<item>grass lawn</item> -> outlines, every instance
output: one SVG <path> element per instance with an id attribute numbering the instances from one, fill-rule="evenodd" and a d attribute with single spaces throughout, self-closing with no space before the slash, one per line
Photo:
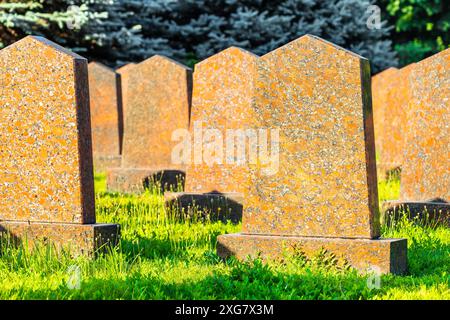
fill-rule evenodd
<path id="1" fill-rule="evenodd" d="M 132 196 L 105 193 L 105 176 L 96 175 L 97 221 L 102 222 L 112 222 L 122 224 L 122 239 L 119 247 L 110 253 L 91 260 L 81 257 L 73 260 L 66 254 L 56 256 L 49 247 L 43 247 L 31 254 L 27 253 L 23 248 L 0 248 L 0 299 L 450 299 L 450 229 L 445 227 L 419 226 L 405 220 L 393 226 L 383 226 L 383 237 L 403 237 L 408 239 L 408 253 L 409 273 L 405 276 L 386 275 L 381 277 L 380 287 L 370 289 L 366 282 L 374 276 L 360 275 L 353 269 L 338 267 L 330 253 L 318 253 L 316 258 L 307 260 L 301 256 L 294 256 L 282 262 L 265 264 L 258 260 L 241 262 L 231 259 L 225 262 L 218 258 L 215 252 L 216 237 L 221 234 L 239 232 L 241 226 L 208 221 L 202 222 L 195 218 L 181 219 L 165 212 L 161 196 L 156 192 Z M 379 195 L 381 200 L 397 198 L 399 190 L 399 181 L 380 182 Z M 81 280 L 79 288 L 73 283 L 77 272 Z"/>

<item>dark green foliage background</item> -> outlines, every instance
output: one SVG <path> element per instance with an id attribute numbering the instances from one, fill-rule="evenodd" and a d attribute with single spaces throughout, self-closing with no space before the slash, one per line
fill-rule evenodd
<path id="1" fill-rule="evenodd" d="M 384 9 L 385 16 L 395 28 L 395 32 L 392 33 L 392 39 L 395 45 L 395 49 L 398 54 L 401 66 L 414 62 L 419 61 L 433 54 L 448 48 L 450 44 L 450 1 L 446 0 L 383 0 L 379 2 Z"/>
<path id="2" fill-rule="evenodd" d="M 369 58 L 375 73 L 391 66 L 402 66 L 422 59 L 449 47 L 450 1 L 444 0 L 238 0 L 0 0 L 0 48 L 8 45 L 29 34 L 41 35 L 75 51 L 91 60 L 97 60 L 114 67 L 130 62 L 139 62 L 155 54 L 162 54 L 190 65 L 232 45 L 242 47 L 260 55 L 268 52 L 306 33 L 313 34 Z M 383 24 L 380 30 L 369 30 L 366 25 L 368 15 L 366 9 L 373 3 L 381 8 Z M 79 19 L 80 28 L 68 28 L 67 23 Z M 69 7 L 74 5 L 80 8 L 77 12 Z"/>

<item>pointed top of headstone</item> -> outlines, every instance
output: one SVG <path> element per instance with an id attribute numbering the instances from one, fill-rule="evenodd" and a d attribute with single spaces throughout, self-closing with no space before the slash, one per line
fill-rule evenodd
<path id="1" fill-rule="evenodd" d="M 138 64 L 137 65 L 138 68 L 142 66 L 142 65 L 155 64 L 157 65 L 161 63 L 167 63 L 178 66 L 182 68 L 187 70 L 191 70 L 192 69 L 188 67 L 183 64 L 165 56 L 161 55 L 155 55 L 143 61 Z"/>
<path id="2" fill-rule="evenodd" d="M 31 45 L 35 47 L 35 48 L 39 47 L 51 49 L 48 51 L 44 51 L 43 54 L 46 55 L 52 55 L 52 52 L 58 52 L 71 58 L 75 60 L 86 60 L 85 58 L 57 44 L 49 40 L 39 36 L 27 36 L 22 39 L 10 45 L 1 51 L 6 52 L 9 50 L 27 47 Z"/>
<path id="3" fill-rule="evenodd" d="M 399 69 L 395 67 L 390 67 L 378 73 L 372 77 L 373 79 L 380 78 L 389 77 L 394 74 L 398 71 L 399 71 Z"/>
<path id="4" fill-rule="evenodd" d="M 111 68 L 101 63 L 96 61 L 93 61 L 89 63 L 88 66 L 89 69 L 94 69 L 100 71 L 100 72 L 115 73 L 115 71 Z"/>
<path id="5" fill-rule="evenodd" d="M 206 65 L 211 63 L 215 63 L 217 60 L 225 56 L 250 56 L 255 58 L 259 58 L 259 56 L 251 52 L 241 48 L 234 46 L 232 46 L 219 52 L 201 61 L 194 66 L 197 68 L 202 65 Z"/>
<path id="6" fill-rule="evenodd" d="M 127 64 L 122 66 L 116 69 L 116 72 L 120 74 L 124 74 L 122 73 L 127 72 L 130 70 L 137 65 L 135 64 L 137 63 L 129 63 Z"/>
<path id="7" fill-rule="evenodd" d="M 340 53 L 350 57 L 356 58 L 360 60 L 368 60 L 366 58 L 346 49 L 339 46 L 314 35 L 306 34 L 264 55 L 262 58 L 267 58 L 265 57 L 271 56 L 275 54 L 279 55 L 281 51 L 282 52 L 289 50 L 294 49 L 300 46 L 306 46 L 313 52 L 319 52 L 316 50 L 318 46 L 319 47 Z"/>

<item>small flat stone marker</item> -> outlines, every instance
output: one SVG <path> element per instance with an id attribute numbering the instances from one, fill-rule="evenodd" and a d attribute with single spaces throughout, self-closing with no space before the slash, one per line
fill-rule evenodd
<path id="1" fill-rule="evenodd" d="M 119 79 L 117 74 L 111 69 L 97 62 L 92 62 L 88 64 L 89 76 L 90 104 L 91 117 L 94 169 L 98 172 L 104 172 L 107 168 L 120 166 L 121 143 L 123 132 L 123 118 Z"/>
<path id="2" fill-rule="evenodd" d="M 156 179 L 167 185 L 175 185 L 179 177 L 184 178 L 185 171 L 184 166 L 174 165 L 171 158 L 172 150 L 176 143 L 172 141 L 172 133 L 178 129 L 187 129 L 189 125 L 189 113 L 191 94 L 191 69 L 166 57 L 156 55 L 132 67 L 127 79 L 125 105 L 125 121 L 121 167 L 108 170 L 107 177 L 107 186 L 109 191 L 122 192 L 138 192 L 143 190 L 149 181 Z"/>
<path id="3" fill-rule="evenodd" d="M 316 37 L 306 35 L 258 59 L 254 105 L 258 125 L 267 128 L 280 128 L 279 169 L 275 175 L 267 175 L 258 170 L 252 177 L 251 189 L 244 203 L 242 234 L 219 235 L 217 249 L 219 256 L 226 257 L 234 255 L 243 260 L 249 255 L 254 257 L 260 253 L 264 257 L 282 257 L 283 249 L 290 251 L 294 245 L 308 256 L 323 248 L 346 260 L 354 267 L 361 270 L 377 266 L 382 273 L 404 273 L 407 267 L 406 239 L 381 239 L 380 234 L 372 111 L 370 89 L 370 70 L 368 60 Z"/>
<path id="4" fill-rule="evenodd" d="M 411 93 L 410 105 L 407 111 L 408 127 L 406 125 L 404 157 L 405 161 L 401 175 L 401 189 L 399 201 L 391 201 L 384 204 L 384 208 L 408 207 L 412 216 L 424 215 L 425 210 L 429 213 L 431 219 L 445 221 L 450 226 L 450 122 L 450 49 L 447 49 L 415 64 L 409 78 Z"/>
<path id="5" fill-rule="evenodd" d="M 91 254 L 106 243 L 115 244 L 118 238 L 119 226 L 115 224 L 96 224 L 94 200 L 94 193 L 87 60 L 43 38 L 29 36 L 0 51 L 0 137 L 0 232 L 16 240 L 27 241 L 31 248 L 39 241 L 52 243 L 58 247 L 68 247 L 75 252 Z"/>
<path id="6" fill-rule="evenodd" d="M 252 107 L 254 70 L 257 56 L 240 48 L 231 47 L 195 65 L 194 84 L 190 128 L 191 135 L 194 141 L 194 149 L 190 164 L 187 167 L 186 175 L 185 192 L 177 193 L 166 192 L 165 197 L 169 204 L 177 199 L 178 208 L 187 210 L 194 207 L 203 211 L 207 210 L 214 215 L 218 214 L 218 209 L 222 210 L 219 218 L 224 219 L 229 218 L 234 221 L 239 221 L 242 217 L 242 208 L 243 200 L 250 187 L 250 176 L 251 170 L 248 164 L 249 154 L 248 147 L 243 153 L 247 162 L 242 164 L 238 162 L 238 151 L 242 143 L 245 148 L 248 143 L 248 138 L 245 134 L 246 129 L 254 129 L 252 123 L 254 116 Z M 216 161 L 209 161 L 204 155 L 209 153 L 208 147 L 213 148 L 217 145 L 207 143 L 206 133 L 208 129 L 216 130 L 221 135 L 220 146 L 222 157 Z M 225 140 L 227 136 L 227 131 L 234 142 L 234 147 L 229 143 L 229 148 L 234 151 L 228 155 L 231 159 L 227 159 L 227 146 Z M 241 130 L 246 140 L 238 140 L 237 136 L 239 132 L 233 130 Z M 201 133 L 195 132 L 200 129 Z M 201 158 L 198 162 L 199 154 Z"/>

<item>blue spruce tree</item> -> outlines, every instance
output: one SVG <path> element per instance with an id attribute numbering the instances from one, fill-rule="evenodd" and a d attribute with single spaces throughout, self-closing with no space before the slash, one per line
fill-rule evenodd
<path id="1" fill-rule="evenodd" d="M 368 7 L 375 2 L 371 0 L 178 0 L 50 0 L 30 1 L 26 0 L 7 4 L 0 4 L 0 41 L 5 45 L 13 41 L 16 37 L 27 34 L 40 34 L 71 48 L 90 58 L 115 66 L 134 61 L 140 61 L 154 54 L 161 54 L 191 64 L 207 57 L 230 46 L 238 46 L 260 55 L 264 54 L 304 34 L 313 34 L 369 58 L 374 72 L 397 65 L 397 58 L 389 38 L 390 28 L 383 22 L 380 29 L 369 29 L 366 24 L 369 17 Z M 77 21 L 78 25 L 74 29 L 73 21 Z"/>

